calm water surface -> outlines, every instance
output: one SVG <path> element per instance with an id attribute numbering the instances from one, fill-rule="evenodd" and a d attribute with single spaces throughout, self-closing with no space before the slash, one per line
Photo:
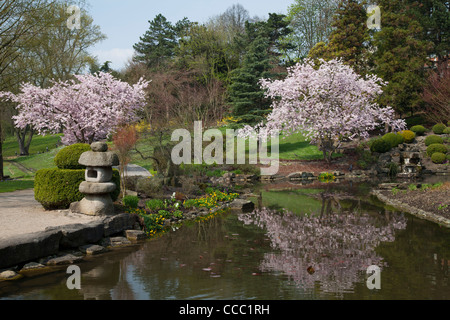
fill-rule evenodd
<path id="1" fill-rule="evenodd" d="M 304 299 L 450 299 L 450 230 L 396 211 L 387 209 L 367 196 L 367 189 L 344 186 L 284 191 L 261 191 L 261 198 L 255 200 L 259 207 L 253 213 L 230 212 L 205 222 L 187 224 L 154 240 L 135 246 L 110 252 L 78 264 L 82 271 L 81 290 L 68 290 L 66 286 L 67 275 L 64 270 L 13 282 L 0 282 L 0 299 L 156 299 L 160 300 L 181 299 L 299 300 Z M 366 270 L 371 264 L 381 267 L 381 290 L 368 290 Z"/>

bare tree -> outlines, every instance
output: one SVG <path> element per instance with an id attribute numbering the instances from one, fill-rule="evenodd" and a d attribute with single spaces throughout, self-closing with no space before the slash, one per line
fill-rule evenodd
<path id="1" fill-rule="evenodd" d="M 290 52 L 294 59 L 300 59 L 306 57 L 311 49 L 319 42 L 327 42 L 332 30 L 332 25 L 333 17 L 338 7 L 339 0 L 297 0 L 289 7 L 287 17 L 294 32 L 287 36 L 285 41 L 295 44 L 295 49 Z"/>

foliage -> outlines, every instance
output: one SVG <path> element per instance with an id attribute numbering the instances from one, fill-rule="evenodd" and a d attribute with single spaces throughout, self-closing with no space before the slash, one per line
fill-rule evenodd
<path id="1" fill-rule="evenodd" d="M 248 49 L 247 53 L 244 58 L 241 68 L 237 69 L 232 73 L 231 80 L 231 84 L 229 87 L 229 96 L 231 104 L 233 107 L 233 116 L 238 118 L 243 122 L 249 123 L 260 122 L 268 111 L 271 102 L 265 98 L 264 93 L 258 83 L 261 78 L 268 78 L 270 75 L 269 71 L 270 67 L 268 52 L 268 41 L 262 37 L 257 37 L 251 44 Z"/>
<path id="2" fill-rule="evenodd" d="M 133 209 L 138 209 L 139 197 L 135 196 L 127 195 L 122 198 L 122 203 L 127 207 Z"/>
<path id="3" fill-rule="evenodd" d="M 446 125 L 442 123 L 437 123 L 439 124 L 434 125 L 432 128 L 433 133 L 438 134 L 443 134 L 445 129 L 446 129 Z"/>
<path id="4" fill-rule="evenodd" d="M 330 161 L 335 150 L 340 146 L 344 139 L 353 139 L 357 137 L 367 138 L 370 130 L 374 129 L 381 124 L 387 123 L 395 130 L 403 129 L 405 125 L 404 120 L 394 120 L 394 110 L 388 107 L 384 108 L 378 106 L 374 100 L 382 91 L 382 80 L 374 76 L 361 77 L 350 68 L 338 60 L 322 61 L 318 69 L 313 60 L 308 59 L 303 63 L 288 69 L 288 77 L 284 80 L 276 80 L 272 81 L 265 79 L 261 80 L 261 86 L 267 90 L 267 97 L 272 99 L 272 112 L 267 119 L 267 123 L 261 123 L 254 128 L 247 126 L 238 133 L 242 136 L 249 136 L 256 131 L 262 139 L 281 132 L 289 135 L 301 130 L 312 142 L 320 145 L 325 160 Z"/>
<path id="5" fill-rule="evenodd" d="M 46 210 L 63 209 L 67 209 L 71 203 L 82 200 L 84 196 L 78 190 L 81 182 L 84 181 L 85 175 L 85 170 L 45 169 L 37 171 L 35 178 L 35 198 Z"/>
<path id="6" fill-rule="evenodd" d="M 287 19 L 290 23 L 290 27 L 293 29 L 293 33 L 286 36 L 284 40 L 293 44 L 294 48 L 289 51 L 289 58 L 297 62 L 306 57 L 312 48 L 318 43 L 327 41 L 333 29 L 332 23 L 334 15 L 337 9 L 338 1 L 334 0 L 296 0 L 293 4 L 288 7 Z"/>
<path id="7" fill-rule="evenodd" d="M 334 174 L 332 173 L 327 172 L 323 172 L 322 174 L 321 172 L 318 178 L 321 182 L 325 182 L 334 181 L 336 178 Z"/>
<path id="8" fill-rule="evenodd" d="M 443 132 L 445 134 L 450 134 L 450 127 L 446 127 Z"/>
<path id="9" fill-rule="evenodd" d="M 426 128 L 421 125 L 417 125 L 413 126 L 409 129 L 412 131 L 418 136 L 423 136 L 425 134 L 426 130 Z"/>
<path id="10" fill-rule="evenodd" d="M 373 46 L 377 48 L 373 54 L 376 75 L 380 77 L 388 83 L 384 91 L 379 100 L 380 104 L 392 106 L 397 112 L 402 113 L 414 110 L 420 107 L 422 103 L 421 95 L 425 81 L 424 66 L 427 62 L 429 50 L 432 48 L 432 43 L 423 38 L 424 28 L 414 15 L 412 1 L 396 0 L 381 0 L 376 3 L 381 8 L 382 26 L 381 30 L 374 33 L 373 42 Z"/>
<path id="11" fill-rule="evenodd" d="M 307 56 L 315 59 L 320 58 L 325 60 L 329 60 L 337 58 L 341 58 L 343 62 L 351 66 L 359 73 L 367 69 L 366 65 L 367 51 L 367 45 L 369 38 L 369 31 L 367 27 L 367 13 L 363 3 L 352 0 L 341 0 L 334 16 L 332 25 L 333 29 L 330 35 L 328 43 L 322 42 L 317 43 L 310 51 Z"/>
<path id="12" fill-rule="evenodd" d="M 414 141 L 415 137 L 416 136 L 414 132 L 410 130 L 404 130 L 399 132 L 399 133 L 403 138 L 405 143 L 412 143 Z"/>
<path id="13" fill-rule="evenodd" d="M 85 167 L 79 164 L 78 161 L 82 153 L 86 152 L 91 150 L 90 145 L 82 143 L 78 143 L 65 147 L 58 152 L 55 157 L 54 160 L 55 165 L 60 169 L 84 169 Z"/>
<path id="14" fill-rule="evenodd" d="M 146 202 L 146 206 L 149 210 L 156 211 L 164 209 L 167 207 L 165 201 L 160 199 L 151 199 Z"/>
<path id="15" fill-rule="evenodd" d="M 432 145 L 428 146 L 426 152 L 428 156 L 432 156 L 433 154 L 437 152 L 445 154 L 447 154 L 448 150 L 448 149 L 445 145 L 441 144 L 430 144 Z"/>
<path id="16" fill-rule="evenodd" d="M 437 164 L 441 164 L 445 162 L 447 158 L 445 154 L 440 152 L 436 152 L 432 154 L 431 158 L 432 162 Z"/>
<path id="17" fill-rule="evenodd" d="M 223 192 L 217 189 L 212 189 L 212 188 L 207 191 L 207 195 L 203 197 L 196 199 L 191 199 L 187 200 L 182 204 L 186 207 L 195 207 L 212 209 L 218 206 L 218 202 L 229 201 L 233 200 L 239 196 L 237 193 L 229 193 Z"/>
<path id="18" fill-rule="evenodd" d="M 370 150 L 373 152 L 379 153 L 383 153 L 387 152 L 391 150 L 391 144 L 385 140 L 381 138 L 374 140 L 371 145 Z"/>
<path id="19" fill-rule="evenodd" d="M 48 210 L 63 209 L 69 208 L 70 204 L 83 199 L 84 195 L 79 192 L 79 186 L 81 182 L 85 181 L 85 170 L 81 169 L 77 170 L 63 169 L 40 169 L 36 174 L 34 184 L 35 199 L 42 204 L 43 207 Z M 120 192 L 120 177 L 118 171 L 114 169 L 112 181 L 117 185 L 117 189 L 110 194 L 113 201 L 116 201 Z"/>
<path id="20" fill-rule="evenodd" d="M 391 148 L 395 148 L 396 147 L 400 144 L 404 142 L 404 139 L 402 135 L 397 133 L 391 132 L 386 134 L 381 138 L 390 144 Z"/>
<path id="21" fill-rule="evenodd" d="M 125 125 L 117 129 L 113 136 L 114 149 L 119 159 L 119 170 L 121 177 L 121 189 L 123 190 L 123 194 L 126 195 L 126 185 L 125 187 L 126 179 L 126 169 L 130 159 L 129 152 L 134 148 L 138 138 L 137 132 L 134 126 Z"/>
<path id="22" fill-rule="evenodd" d="M 162 14 L 158 14 L 152 21 L 149 21 L 150 27 L 140 39 L 140 41 L 133 46 L 136 53 L 134 59 L 135 61 L 144 62 L 149 68 L 163 66 L 175 55 L 175 51 L 178 45 L 178 39 L 183 36 L 191 24 L 191 22 L 186 18 L 178 22 L 174 25 L 169 21 Z"/>
<path id="23" fill-rule="evenodd" d="M 90 143 L 104 139 L 118 126 L 126 122 L 137 120 L 136 112 L 142 109 L 145 102 L 145 94 L 143 90 L 149 83 L 142 79 L 136 84 L 132 86 L 115 78 L 108 73 L 100 73 L 95 75 L 74 75 L 76 80 L 66 81 L 55 81 L 52 87 L 43 89 L 28 83 L 22 85 L 20 93 L 16 95 L 11 93 L 0 92 L 0 98 L 18 103 L 17 109 L 19 114 L 13 117 L 17 128 L 23 128 L 29 124 L 40 134 L 49 133 L 58 133 L 63 130 L 64 136 L 62 140 L 64 144 L 81 143 Z"/>
<path id="24" fill-rule="evenodd" d="M 387 164 L 387 169 L 389 170 L 388 172 L 388 176 L 393 178 L 394 177 L 399 173 L 399 165 L 395 162 L 391 162 Z"/>
<path id="25" fill-rule="evenodd" d="M 450 101 L 450 69 L 445 66 L 445 64 L 440 68 L 429 72 L 423 92 L 422 97 L 425 103 L 424 110 L 424 116 L 430 121 L 434 123 L 440 122 L 448 119 L 450 112 L 450 104 L 447 102 Z M 441 58 L 441 61 L 448 61 L 448 60 Z"/>
<path id="26" fill-rule="evenodd" d="M 431 135 L 427 137 L 426 137 L 424 141 L 424 142 L 426 146 L 430 146 L 432 144 L 443 144 L 444 141 L 442 137 L 435 135 Z"/>

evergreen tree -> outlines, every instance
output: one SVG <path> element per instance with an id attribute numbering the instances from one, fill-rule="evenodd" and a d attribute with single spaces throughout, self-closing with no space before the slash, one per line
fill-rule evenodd
<path id="1" fill-rule="evenodd" d="M 247 52 L 244 57 L 241 67 L 233 71 L 231 81 L 229 88 L 229 95 L 230 101 L 233 107 L 233 115 L 238 118 L 240 122 L 251 123 L 260 122 L 269 111 L 270 102 L 265 98 L 263 89 L 260 87 L 259 80 L 263 78 L 268 78 L 270 74 L 269 70 L 271 69 L 270 58 L 268 52 L 269 44 L 266 38 L 259 36 L 250 44 Z"/>
<path id="2" fill-rule="evenodd" d="M 333 30 L 329 38 L 329 43 L 320 42 L 313 47 L 309 53 L 309 57 L 314 58 L 321 58 L 328 61 L 337 58 L 341 58 L 343 62 L 353 67 L 357 73 L 364 73 L 367 68 L 367 49 L 369 38 L 369 31 L 367 27 L 367 14 L 364 7 L 364 3 L 356 0 L 343 0 L 340 2 L 333 21 Z"/>
<path id="3" fill-rule="evenodd" d="M 422 102 L 421 95 L 423 88 L 425 79 L 424 72 L 424 67 L 427 62 L 427 54 L 433 45 L 430 42 L 423 39 L 423 28 L 417 19 L 413 9 L 418 1 L 406 0 L 380 0 L 378 3 L 381 9 L 381 13 L 382 21 L 381 30 L 374 34 L 374 45 L 376 49 L 374 53 L 375 71 L 378 76 L 388 83 L 379 101 L 383 105 L 390 105 L 401 114 L 415 109 L 421 106 Z"/>
<path id="4" fill-rule="evenodd" d="M 142 37 L 140 37 L 140 41 L 136 44 L 133 47 L 136 52 L 135 61 L 144 62 L 149 68 L 161 66 L 165 64 L 165 62 L 174 56 L 176 48 L 178 44 L 178 39 L 183 35 L 185 30 L 189 27 L 190 23 L 186 18 L 178 22 L 174 25 L 161 14 L 158 14 L 153 21 L 149 21 L 150 27 Z"/>
<path id="5" fill-rule="evenodd" d="M 450 50 L 450 2 L 447 0 L 424 0 L 419 2 L 416 2 L 412 9 L 415 13 L 416 18 L 420 23 L 423 29 L 423 39 L 432 42 L 433 46 L 429 52 L 430 57 L 437 57 L 438 67 L 441 71 L 445 65 L 446 66 L 449 60 Z"/>

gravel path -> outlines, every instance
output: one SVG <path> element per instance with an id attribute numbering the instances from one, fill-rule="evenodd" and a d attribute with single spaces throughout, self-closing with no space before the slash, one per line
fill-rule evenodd
<path id="1" fill-rule="evenodd" d="M 0 241 L 14 236 L 18 236 L 29 233 L 43 231 L 48 227 L 53 227 L 71 224 L 82 223 L 88 223 L 100 219 L 99 217 L 93 217 L 84 215 L 72 214 L 67 210 L 51 211 L 45 211 L 43 207 L 34 199 L 34 190 L 24 190 L 10 193 L 0 193 Z"/>

